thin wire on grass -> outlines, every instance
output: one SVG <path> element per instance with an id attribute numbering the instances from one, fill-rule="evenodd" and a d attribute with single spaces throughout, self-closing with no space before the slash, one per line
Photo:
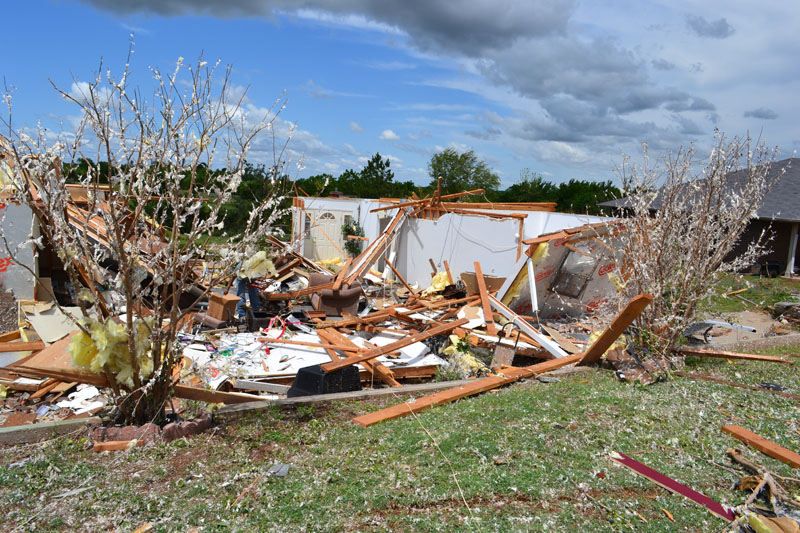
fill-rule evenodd
<path id="1" fill-rule="evenodd" d="M 408 407 L 409 411 L 413 416 L 419 425 L 428 436 L 433 443 L 440 455 L 443 457 L 449 468 L 458 490 L 462 501 L 468 512 L 471 519 L 474 519 L 474 515 L 470 506 L 466 500 L 463 490 L 459 482 L 455 471 L 451 462 L 441 449 L 436 439 L 423 424 L 418 416 L 408 404 L 407 402 L 402 402 Z M 392 394 L 397 400 L 402 401 L 396 393 Z M 468 522 L 472 528 L 472 522 Z"/>

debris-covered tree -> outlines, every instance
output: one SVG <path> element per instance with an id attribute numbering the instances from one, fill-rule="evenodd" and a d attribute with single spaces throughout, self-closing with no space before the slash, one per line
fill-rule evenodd
<path id="1" fill-rule="evenodd" d="M 717 131 L 709 158 L 703 162 L 697 160 L 694 146 L 660 158 L 653 164 L 644 145 L 642 162 L 638 164 L 627 156 L 618 172 L 623 185 L 623 204 L 628 216 L 612 230 L 613 240 L 608 240 L 618 252 L 619 277 L 615 278 L 622 296 L 628 299 L 640 293 L 655 295 L 655 300 L 643 313 L 638 321 L 637 343 L 662 356 L 677 347 L 687 326 L 695 321 L 701 304 L 710 297 L 716 283 L 724 272 L 739 272 L 753 265 L 766 251 L 770 235 L 763 233 L 735 257 L 730 254 L 780 173 L 769 173 L 778 149 L 770 149 L 762 142 L 754 142 L 750 137 L 730 139 Z"/>
<path id="2" fill-rule="evenodd" d="M 181 358 L 178 336 L 193 305 L 208 295 L 211 288 L 229 279 L 242 267 L 260 270 L 268 262 L 262 245 L 282 212 L 279 193 L 270 194 L 252 205 L 241 234 L 226 236 L 222 207 L 238 189 L 245 167 L 245 159 L 258 134 L 272 131 L 285 103 L 280 97 L 266 113 L 248 105 L 244 92 L 231 86 L 231 70 L 201 60 L 189 66 L 180 58 L 170 74 L 151 68 L 156 85 L 150 102 L 141 91 L 128 85 L 131 74 L 128 63 L 117 78 L 101 67 L 91 84 L 75 84 L 80 93 L 55 89 L 81 112 L 77 128 L 53 143 L 41 128 L 33 138 L 11 125 L 11 95 L 5 96 L 9 107 L 6 158 L 13 170 L 10 191 L 16 201 L 29 205 L 40 224 L 42 236 L 34 241 L 40 247 L 46 244 L 57 254 L 77 294 L 82 317 L 76 324 L 80 331 L 69 345 L 74 365 L 104 376 L 113 392 L 116 420 L 138 424 L 161 420 L 174 383 L 174 371 Z M 273 182 L 286 176 L 285 144 L 279 144 L 269 171 Z M 220 267 L 201 280 L 194 267 L 208 259 Z M 209 247 L 211 235 L 228 237 L 224 245 Z M 81 202 L 76 202 L 71 195 L 75 188 L 86 190 Z M 73 163 L 86 166 L 82 172 L 63 172 Z M 78 181 L 68 185 L 67 175 Z"/>

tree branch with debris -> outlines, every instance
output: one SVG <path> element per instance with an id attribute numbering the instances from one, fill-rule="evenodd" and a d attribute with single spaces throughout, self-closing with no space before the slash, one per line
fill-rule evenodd
<path id="1" fill-rule="evenodd" d="M 77 293 L 82 315 L 71 349 L 75 365 L 106 376 L 114 393 L 118 419 L 132 424 L 163 420 L 163 410 L 174 383 L 173 372 L 181 357 L 177 335 L 198 302 L 208 296 L 212 288 L 231 278 L 245 259 L 263 247 L 277 220 L 287 212 L 281 205 L 288 166 L 286 150 L 293 129 L 278 143 L 275 129 L 285 102 L 282 95 L 266 112 L 247 103 L 247 92 L 232 86 L 230 67 L 219 76 L 220 62 L 210 65 L 201 58 L 188 66 L 181 57 L 170 74 L 151 68 L 156 85 L 151 102 L 137 89 L 129 86 L 130 62 L 126 63 L 118 79 L 101 65 L 92 83 L 75 83 L 71 92 L 55 89 L 78 108 L 80 118 L 74 132 L 62 132 L 56 141 L 41 127 L 35 138 L 11 126 L 11 94 L 6 94 L 8 138 L 0 147 L 13 176 L 5 191 L 16 201 L 31 207 L 44 236 L 24 244 L 53 248 Z M 224 206 L 239 189 L 248 154 L 260 134 L 271 133 L 274 161 L 269 168 L 270 192 L 252 206 L 241 234 L 227 235 L 224 230 Z M 196 264 L 211 260 L 222 266 L 202 279 L 195 270 Z M 208 241 L 213 234 L 227 238 L 225 244 L 212 250 Z"/>

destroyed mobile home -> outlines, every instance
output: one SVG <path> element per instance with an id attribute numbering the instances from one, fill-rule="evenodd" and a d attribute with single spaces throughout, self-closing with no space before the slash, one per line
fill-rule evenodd
<path id="1" fill-rule="evenodd" d="M 482 191 L 469 191 L 461 194 L 409 200 L 294 199 L 292 242 L 285 243 L 271 236 L 269 253 L 257 255 L 243 266 L 248 278 L 249 304 L 240 318 L 242 298 L 233 287 L 235 279 L 214 279 L 215 263 L 193 264 L 187 271 L 191 287 L 174 299 L 185 313 L 177 339 L 182 357 L 171 373 L 170 420 L 180 420 L 183 400 L 242 405 L 237 408 L 255 409 L 291 398 L 322 399 L 348 396 L 342 393 L 364 389 L 406 391 L 418 383 L 445 376 L 459 381 L 438 384 L 434 393 L 353 418 L 353 422 L 365 427 L 418 412 L 571 365 L 605 364 L 643 381 L 652 381 L 668 362 L 641 362 L 635 354 L 628 354 L 618 339 L 654 299 L 645 293 L 616 306 L 614 296 L 626 273 L 614 261 L 613 232 L 625 230 L 609 220 L 556 213 L 554 204 L 493 205 L 450 202 Z M 20 329 L 0 337 L 0 347 L 8 363 L 0 372 L 2 386 L 7 390 L 5 427 L 103 414 L 107 408 L 108 376 L 81 366 L 71 314 L 82 287 L 72 286 L 45 247 L 31 256 L 31 268 L 50 289 L 20 300 Z M 320 226 L 334 202 L 351 202 L 351 216 L 368 222 L 364 249 L 354 258 L 344 253 L 326 258 L 316 242 L 321 238 L 341 253 L 342 244 L 335 231 Z M 695 502 L 726 521 L 757 520 L 748 509 L 734 511 L 622 454 L 614 453 L 610 459 Z M 168 440 L 207 428 L 211 419 L 204 417 L 192 422 L 135 430 L 121 443 L 109 427 L 94 432 L 96 451 L 128 448 L 146 440 L 148 431 Z M 800 465 L 800 457 L 736 425 L 724 430 L 763 452 Z M 68 214 L 95 244 L 103 245 L 104 226 L 81 210 L 82 195 L 77 191 Z M 685 354 L 788 363 L 780 358 L 687 348 Z M 787 499 L 784 490 L 761 471 L 763 482 L 757 488 Z M 36 228 L 43 221 L 23 214 L 14 218 L 18 227 L 29 222 Z M 26 272 L 11 268 L 6 275 L 11 287 Z M 97 289 L 108 279 L 81 280 Z M 113 320 L 115 302 L 109 301 L 106 312 Z M 307 213 L 311 205 L 323 213 Z M 34 298 L 49 293 L 53 298 Z"/>

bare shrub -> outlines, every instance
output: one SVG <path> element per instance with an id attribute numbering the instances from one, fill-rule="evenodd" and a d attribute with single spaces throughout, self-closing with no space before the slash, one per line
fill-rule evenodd
<path id="1" fill-rule="evenodd" d="M 661 354 L 678 346 L 684 328 L 696 319 L 699 304 L 710 296 L 717 281 L 724 272 L 740 271 L 753 264 L 765 253 L 769 237 L 763 233 L 738 256 L 728 258 L 771 187 L 779 178 L 781 173 L 769 173 L 777 155 L 777 149 L 770 149 L 762 142 L 754 142 L 750 137 L 730 139 L 717 131 L 713 148 L 705 162 L 696 161 L 694 145 L 659 158 L 654 165 L 644 144 L 642 164 L 635 163 L 627 156 L 618 172 L 623 185 L 625 208 L 630 214 L 614 232 L 614 246 L 617 250 L 621 276 L 620 283 L 623 298 L 630 298 L 640 293 L 652 294 L 655 299 L 638 320 L 640 344 Z"/>

